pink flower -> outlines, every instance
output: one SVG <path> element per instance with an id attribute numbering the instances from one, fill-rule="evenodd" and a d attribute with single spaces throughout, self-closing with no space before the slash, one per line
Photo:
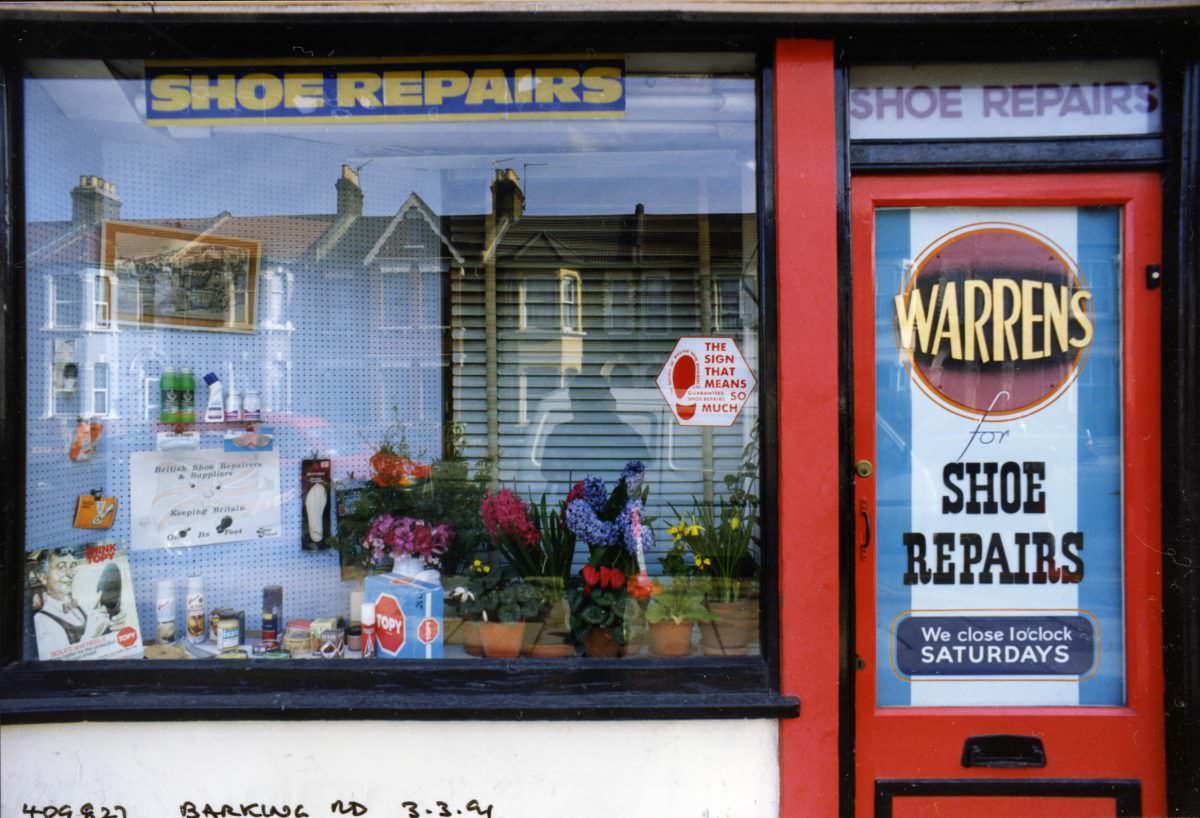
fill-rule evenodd
<path id="1" fill-rule="evenodd" d="M 506 488 L 495 494 L 487 493 L 481 505 L 481 514 L 490 538 L 495 542 L 505 539 L 509 539 L 526 548 L 531 548 L 537 545 L 540 538 L 540 534 L 529 518 L 528 506 L 518 497 Z"/>

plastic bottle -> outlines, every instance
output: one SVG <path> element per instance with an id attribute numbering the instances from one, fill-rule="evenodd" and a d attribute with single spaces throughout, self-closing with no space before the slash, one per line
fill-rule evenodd
<path id="1" fill-rule="evenodd" d="M 208 391 L 204 419 L 205 423 L 220 423 L 224 421 L 224 402 L 222 385 L 218 376 L 214 373 L 210 372 L 203 378 L 208 387 Z"/>
<path id="2" fill-rule="evenodd" d="M 364 602 L 361 607 L 362 631 L 361 654 L 363 659 L 372 658 L 375 652 L 375 627 L 376 615 L 374 602 Z"/>
<path id="3" fill-rule="evenodd" d="M 225 422 L 238 422 L 242 420 L 241 398 L 231 386 L 226 399 L 224 418 Z"/>
<path id="4" fill-rule="evenodd" d="M 195 399 L 196 387 L 194 371 L 185 368 L 179 375 L 179 423 L 195 424 Z"/>
<path id="5" fill-rule="evenodd" d="M 180 415 L 180 399 L 178 390 L 179 374 L 175 369 L 169 368 L 163 371 L 160 380 L 160 422 L 170 424 L 178 423 Z"/>
<path id="6" fill-rule="evenodd" d="M 242 413 L 242 419 L 248 422 L 252 421 L 256 422 L 262 419 L 260 398 L 256 391 L 247 391 L 243 400 Z"/>

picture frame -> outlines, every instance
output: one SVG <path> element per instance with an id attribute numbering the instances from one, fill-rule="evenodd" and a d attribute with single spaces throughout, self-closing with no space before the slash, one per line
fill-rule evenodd
<path id="1" fill-rule="evenodd" d="M 147 224 L 106 220 L 102 228 L 102 262 L 104 269 L 116 282 L 115 314 L 118 322 L 146 326 L 161 326 L 185 329 L 248 333 L 255 331 L 258 272 L 261 250 L 260 241 Z"/>

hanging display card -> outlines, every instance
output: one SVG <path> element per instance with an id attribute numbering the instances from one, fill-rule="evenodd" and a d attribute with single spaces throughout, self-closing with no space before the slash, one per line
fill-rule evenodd
<path id="1" fill-rule="evenodd" d="M 27 600 L 40 660 L 78 660 L 142 658 L 142 641 L 127 553 L 110 542 L 96 542 L 77 546 L 41 549 L 26 554 Z"/>
<path id="2" fill-rule="evenodd" d="M 131 457 L 132 543 L 135 550 L 253 540 L 280 536 L 280 484 L 278 454 L 273 451 L 237 453 L 208 449 L 134 453 Z"/>
<path id="3" fill-rule="evenodd" d="M 933 208 L 882 210 L 876 216 L 877 514 L 879 545 L 876 567 L 878 699 L 881 706 L 1118 705 L 1124 702 L 1123 657 L 1120 290 L 1120 208 Z"/>

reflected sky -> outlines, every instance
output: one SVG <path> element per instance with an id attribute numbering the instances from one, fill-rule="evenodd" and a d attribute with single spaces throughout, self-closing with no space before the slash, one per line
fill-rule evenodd
<path id="1" fill-rule="evenodd" d="M 102 62 L 77 61 L 49 65 L 68 78 L 48 78 L 45 64 L 26 83 L 27 218 L 32 222 L 70 218 L 70 192 L 82 174 L 98 175 L 114 183 L 123 202 L 122 218 L 209 217 L 226 210 L 238 215 L 331 213 L 335 206 L 334 184 L 343 163 L 359 169 L 366 216 L 392 214 L 414 190 L 439 214 L 482 213 L 491 207 L 488 188 L 495 167 L 511 167 L 520 175 L 527 193 L 526 212 L 532 215 L 629 213 L 641 202 L 649 213 L 754 212 L 755 84 L 751 77 L 627 76 L 627 114 L 620 120 L 433 122 L 374 124 L 150 128 L 143 120 L 145 87 L 140 79 L 117 79 Z"/>

